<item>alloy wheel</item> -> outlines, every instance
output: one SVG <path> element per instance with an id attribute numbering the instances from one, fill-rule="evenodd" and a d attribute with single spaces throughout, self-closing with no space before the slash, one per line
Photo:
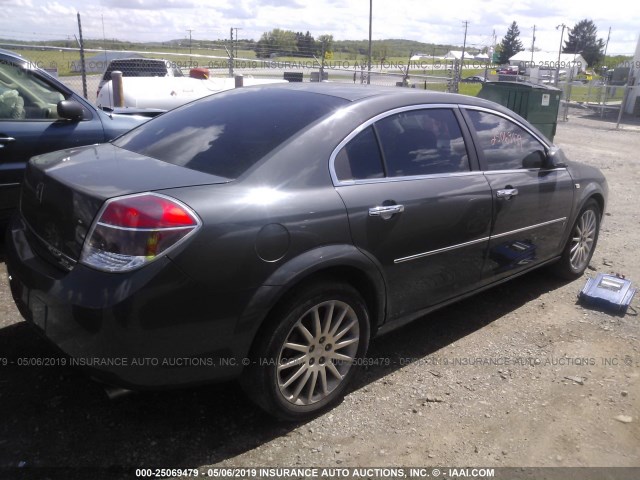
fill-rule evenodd
<path id="1" fill-rule="evenodd" d="M 593 209 L 587 209 L 582 214 L 575 226 L 572 235 L 570 250 L 570 264 L 573 269 L 577 271 L 583 271 L 590 259 L 597 233 L 597 221 L 596 214 Z"/>
<path id="2" fill-rule="evenodd" d="M 288 402 L 295 405 L 311 405 L 320 401 L 330 395 L 343 381 L 352 367 L 357 353 L 360 340 L 360 324 L 356 313 L 350 305 L 342 301 L 330 300 L 315 305 L 300 317 L 289 332 L 277 358 L 277 379 L 279 391 Z"/>

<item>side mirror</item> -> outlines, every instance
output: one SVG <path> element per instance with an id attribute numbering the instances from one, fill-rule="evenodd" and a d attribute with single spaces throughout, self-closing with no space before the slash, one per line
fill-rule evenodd
<path id="1" fill-rule="evenodd" d="M 543 168 L 547 169 L 562 168 L 567 167 L 565 155 L 559 147 L 553 147 L 547 152 L 544 163 Z"/>
<path id="2" fill-rule="evenodd" d="M 57 115 L 61 118 L 72 120 L 81 120 L 84 115 L 84 110 L 81 104 L 74 100 L 63 100 L 57 103 Z"/>
<path id="3" fill-rule="evenodd" d="M 544 168 L 545 164 L 546 156 L 545 152 L 541 150 L 536 150 L 526 156 L 523 160 L 523 168 L 528 169 L 535 169 Z"/>

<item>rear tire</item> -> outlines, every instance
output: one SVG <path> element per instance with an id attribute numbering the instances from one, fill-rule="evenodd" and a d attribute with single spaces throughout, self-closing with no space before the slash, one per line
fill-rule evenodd
<path id="1" fill-rule="evenodd" d="M 566 279 L 573 280 L 578 278 L 582 275 L 589 264 L 595 250 L 599 234 L 601 215 L 601 211 L 598 204 L 595 200 L 591 199 L 585 205 L 580 212 L 573 226 L 568 240 L 563 251 L 561 259 L 553 266 L 554 272 L 559 276 Z"/>
<path id="2" fill-rule="evenodd" d="M 370 332 L 369 317 L 366 305 L 358 291 L 348 284 L 337 282 L 323 282 L 312 284 L 292 292 L 291 297 L 273 312 L 265 327 L 258 334 L 257 342 L 252 350 L 251 363 L 243 373 L 241 384 L 250 398 L 270 414 L 285 420 L 300 420 L 312 417 L 338 403 L 344 394 L 367 350 Z"/>

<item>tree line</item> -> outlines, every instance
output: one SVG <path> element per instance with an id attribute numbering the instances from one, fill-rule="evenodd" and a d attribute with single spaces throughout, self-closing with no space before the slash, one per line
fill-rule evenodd
<path id="1" fill-rule="evenodd" d="M 301 32 L 297 32 L 276 28 L 268 32 L 263 33 L 259 41 L 256 42 L 254 50 L 257 58 L 267 58 L 273 56 L 288 56 L 309 57 L 320 56 L 332 49 L 334 40 L 332 35 L 320 35 L 317 40 L 308 31 L 304 34 Z"/>
<path id="2" fill-rule="evenodd" d="M 304 33 L 287 30 L 276 29 L 263 33 L 261 37 L 250 49 L 254 50 L 258 58 L 266 58 L 274 56 L 320 57 L 328 52 L 340 53 L 355 58 L 368 56 L 368 40 L 335 40 L 332 35 L 320 35 L 317 39 L 308 32 Z M 393 57 L 408 57 L 412 54 L 419 53 L 436 56 L 443 55 L 456 47 L 449 45 L 440 45 L 400 39 L 388 39 L 384 40 L 373 40 L 372 45 L 372 56 L 374 60 L 383 60 Z"/>
<path id="3" fill-rule="evenodd" d="M 367 40 L 335 40 L 332 35 L 321 35 L 316 38 L 308 31 L 304 33 L 276 28 L 263 34 L 258 41 L 246 39 L 232 41 L 232 49 L 253 50 L 258 58 L 268 58 L 274 56 L 319 57 L 328 52 L 340 53 L 347 57 L 355 58 L 368 56 L 369 45 Z M 602 38 L 598 38 L 596 25 L 590 19 L 584 19 L 575 24 L 569 31 L 568 36 L 564 42 L 563 53 L 580 53 L 591 68 L 614 62 L 613 56 L 606 63 L 604 56 L 605 43 Z M 401 39 L 387 39 L 372 41 L 372 57 L 374 61 L 383 61 L 389 58 L 408 58 L 413 54 L 440 56 L 445 55 L 448 51 L 460 49 L 460 46 L 435 44 Z M 136 49 L 142 47 L 152 48 L 153 46 L 186 48 L 188 42 L 183 39 L 179 39 L 162 42 L 137 43 L 120 41 L 116 39 L 87 39 L 84 48 Z M 506 64 L 512 56 L 525 49 L 520 38 L 520 31 L 517 24 L 514 20 L 496 49 L 497 63 Z M 197 48 L 225 49 L 230 45 L 228 39 L 194 41 Z M 43 42 L 19 42 L 36 45 L 45 44 L 53 46 L 74 47 L 75 43 L 68 39 Z M 486 48 L 478 51 L 486 52 Z M 467 50 L 471 55 L 475 52 Z"/>
<path id="4" fill-rule="evenodd" d="M 368 55 L 368 40 L 347 40 L 335 41 L 332 35 L 320 35 L 316 40 L 309 31 L 305 33 L 276 29 L 263 33 L 259 41 L 251 47 L 259 58 L 278 56 L 319 57 L 328 52 L 338 52 L 355 57 Z M 592 20 L 584 19 L 575 24 L 573 28 L 569 29 L 568 37 L 564 40 L 563 53 L 580 53 L 590 67 L 601 66 L 604 60 L 605 41 L 597 36 L 597 28 Z M 372 56 L 374 60 L 384 60 L 391 57 L 407 57 L 412 54 L 418 53 L 435 56 L 444 55 L 450 50 L 460 48 L 450 45 L 439 45 L 403 40 L 390 39 L 372 42 Z M 506 34 L 496 49 L 498 63 L 505 64 L 516 54 L 525 49 L 521 40 L 517 22 L 513 21 Z"/>
<path id="5" fill-rule="evenodd" d="M 581 54 L 587 63 L 587 66 L 592 68 L 601 65 L 604 60 L 605 41 L 597 36 L 597 28 L 593 21 L 588 19 L 584 19 L 576 23 L 574 27 L 569 29 L 568 37 L 564 42 L 562 53 Z M 498 63 L 505 64 L 509 62 L 509 59 L 518 53 L 525 50 L 522 43 L 519 38 L 520 32 L 516 22 L 513 21 L 506 34 L 496 49 L 498 53 Z"/>

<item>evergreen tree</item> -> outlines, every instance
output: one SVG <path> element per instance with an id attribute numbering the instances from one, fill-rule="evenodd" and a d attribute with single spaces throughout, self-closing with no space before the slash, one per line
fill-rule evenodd
<path id="1" fill-rule="evenodd" d="M 499 46 L 499 63 L 504 64 L 509 63 L 510 58 L 519 52 L 524 50 L 523 44 L 519 39 L 520 32 L 516 22 L 514 21 L 503 38 Z"/>
<path id="2" fill-rule="evenodd" d="M 579 22 L 569 31 L 568 38 L 565 42 L 563 53 L 580 53 L 589 67 L 600 63 L 604 57 L 604 49 L 605 45 L 603 40 L 597 38 L 597 27 L 590 19 L 584 19 Z"/>
<path id="3" fill-rule="evenodd" d="M 316 42 L 313 36 L 312 37 L 308 30 L 305 35 L 301 32 L 296 32 L 296 42 L 298 50 L 300 56 L 305 57 L 312 57 L 316 49 Z"/>

